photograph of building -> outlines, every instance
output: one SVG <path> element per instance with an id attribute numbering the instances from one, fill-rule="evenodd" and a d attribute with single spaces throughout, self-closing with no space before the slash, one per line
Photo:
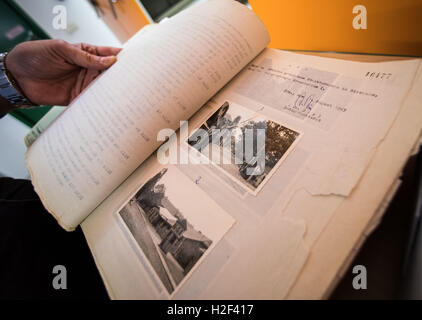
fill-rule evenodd
<path id="1" fill-rule="evenodd" d="M 268 119 L 247 108 L 226 101 L 215 113 L 210 116 L 198 130 L 192 134 L 188 141 L 189 145 L 207 157 L 233 179 L 249 190 L 255 192 L 262 187 L 265 181 L 288 154 L 299 137 L 300 133 Z M 252 148 L 249 154 L 247 148 Z M 216 147 L 218 151 L 215 157 Z"/>
<path id="2" fill-rule="evenodd" d="M 203 231 L 196 228 L 183 213 L 183 208 L 179 209 L 167 195 L 169 187 L 164 180 L 168 174 L 169 168 L 164 168 L 143 185 L 140 189 L 118 213 L 121 217 L 166 289 L 170 295 L 202 257 L 212 244 L 213 240 L 206 236 Z"/>

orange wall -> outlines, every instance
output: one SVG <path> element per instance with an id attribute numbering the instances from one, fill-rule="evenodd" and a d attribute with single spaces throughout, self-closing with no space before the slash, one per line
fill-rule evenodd
<path id="1" fill-rule="evenodd" d="M 117 14 L 118 19 L 115 19 L 111 10 L 108 0 L 97 0 L 98 3 L 103 11 L 102 18 L 112 31 L 113 31 L 120 41 L 125 42 L 140 29 L 147 24 L 149 24 L 149 20 L 147 19 L 140 6 L 138 5 L 137 0 L 120 0 L 116 2 L 114 6 Z"/>
<path id="2" fill-rule="evenodd" d="M 249 0 L 253 9 L 265 23 L 270 32 L 272 41 L 270 46 L 275 48 L 286 49 L 351 52 L 410 55 L 422 56 L 422 0 Z M 367 12 L 367 30 L 355 30 L 351 24 L 355 15 L 352 11 L 355 5 L 365 5 Z"/>

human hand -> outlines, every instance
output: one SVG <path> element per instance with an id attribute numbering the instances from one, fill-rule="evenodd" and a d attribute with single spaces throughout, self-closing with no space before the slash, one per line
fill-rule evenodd
<path id="1" fill-rule="evenodd" d="M 68 105 L 76 97 L 103 71 L 108 68 L 116 62 L 116 55 L 122 50 L 118 48 L 108 47 L 101 47 L 85 44 L 70 44 L 61 40 L 41 40 L 21 43 L 12 50 L 6 57 L 6 66 L 9 73 L 14 77 L 20 88 L 25 95 L 31 102 L 41 105 Z"/>

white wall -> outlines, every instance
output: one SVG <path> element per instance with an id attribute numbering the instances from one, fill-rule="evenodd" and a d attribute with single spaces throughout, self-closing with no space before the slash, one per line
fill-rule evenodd
<path id="1" fill-rule="evenodd" d="M 121 43 L 113 34 L 102 20 L 98 18 L 94 10 L 87 0 L 68 0 L 64 1 L 52 0 L 14 0 L 43 30 L 53 38 L 57 38 L 65 40 L 72 43 L 84 42 L 97 45 L 117 46 L 120 47 Z M 8 115 L 0 120 L 0 176 L 8 176 L 16 178 L 28 178 L 29 175 L 25 166 L 25 154 L 26 148 L 24 142 L 24 137 L 29 131 L 28 127 L 10 115 Z M 52 8 L 58 4 L 66 6 L 67 9 L 69 29 L 75 29 L 73 33 L 65 30 L 55 30 L 52 25 L 53 17 Z"/>
<path id="2" fill-rule="evenodd" d="M 120 42 L 103 21 L 97 15 L 94 9 L 87 0 L 67 0 L 63 1 L 55 0 L 14 0 L 43 30 L 53 38 L 62 39 L 69 42 L 74 43 L 84 42 L 97 45 L 117 46 L 121 46 Z M 54 30 L 52 23 L 54 15 L 52 11 L 55 5 L 64 5 L 67 9 L 68 30 Z"/>

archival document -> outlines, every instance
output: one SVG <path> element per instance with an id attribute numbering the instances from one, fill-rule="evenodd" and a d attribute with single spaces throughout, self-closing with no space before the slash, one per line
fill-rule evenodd
<path id="1" fill-rule="evenodd" d="M 307 259 L 310 249 L 336 209 L 357 187 L 376 150 L 391 128 L 414 82 L 420 62 L 416 60 L 378 63 L 362 63 L 322 58 L 266 49 L 191 118 L 186 133 L 181 129 L 175 142 L 179 155 L 189 159 L 189 163 L 167 164 L 158 162 L 156 153 L 151 156 L 82 223 L 83 230 L 111 298 L 150 299 L 160 298 L 189 299 L 249 299 L 282 298 L 286 296 Z M 246 175 L 249 163 L 220 162 L 210 156 L 209 150 L 213 149 L 212 128 L 227 129 L 233 142 L 239 140 L 246 128 L 266 128 L 265 164 L 259 175 Z M 221 151 L 220 159 L 231 158 L 235 149 Z M 208 139 L 197 140 L 198 129 L 208 134 Z"/>
<path id="2" fill-rule="evenodd" d="M 177 129 L 181 120 L 187 120 L 208 100 L 265 48 L 269 42 L 269 36 L 262 22 L 249 8 L 234 1 L 224 0 L 213 0 L 192 7 L 154 28 L 144 36 L 137 37 L 119 54 L 117 63 L 104 73 L 77 98 L 72 104 L 43 134 L 31 147 L 27 154 L 27 163 L 35 189 L 46 207 L 66 230 L 73 230 L 163 142 L 157 141 L 157 133 L 164 128 Z"/>

